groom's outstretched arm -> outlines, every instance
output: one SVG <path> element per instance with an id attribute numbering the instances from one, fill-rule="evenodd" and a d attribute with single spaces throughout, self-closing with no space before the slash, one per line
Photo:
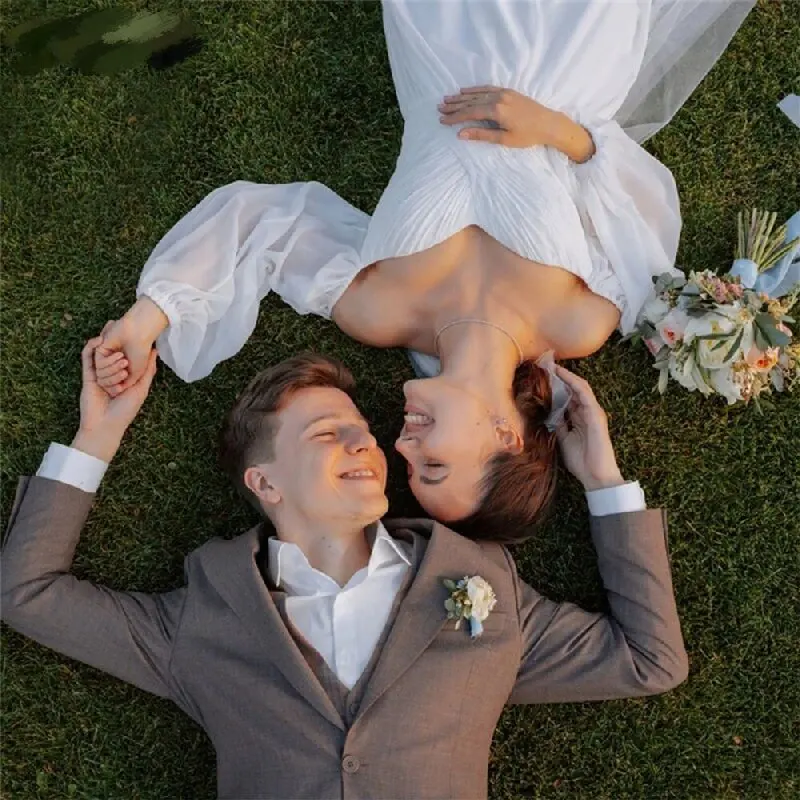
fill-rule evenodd
<path id="1" fill-rule="evenodd" d="M 147 395 L 155 368 L 155 353 L 141 382 L 113 401 L 96 384 L 91 355 L 99 340 L 88 343 L 83 354 L 83 389 L 81 397 L 81 428 L 71 448 L 52 445 L 36 477 L 21 479 L 1 558 L 2 619 L 13 628 L 44 645 L 161 696 L 171 696 L 168 669 L 172 643 L 183 606 L 185 589 L 154 595 L 132 592 L 117 592 L 77 578 L 70 573 L 75 550 L 107 462 L 111 460 L 127 428 Z"/>
<path id="2" fill-rule="evenodd" d="M 557 365 L 556 374 L 572 392 L 565 422 L 556 431 L 564 463 L 585 488 L 591 514 L 591 532 L 610 609 L 610 613 L 590 613 L 571 603 L 552 603 L 516 577 L 517 606 L 522 637 L 521 660 L 517 681 L 509 701 L 513 703 L 589 701 L 654 694 L 669 690 L 687 678 L 688 664 L 677 614 L 667 550 L 665 514 L 659 510 L 647 510 L 640 487 L 623 481 L 609 433 L 608 419 L 587 381 Z"/>
<path id="3" fill-rule="evenodd" d="M 597 551 L 600 574 L 607 593 L 609 613 L 590 613 L 573 604 L 551 602 L 517 577 L 517 604 L 522 634 L 521 665 L 509 703 L 581 702 L 650 695 L 668 691 L 687 679 L 688 664 L 677 612 L 667 551 L 665 513 L 659 509 L 591 517 L 592 537 Z"/>
<path id="4" fill-rule="evenodd" d="M 2 619 L 12 628 L 45 646 L 102 670 L 159 696 L 170 696 L 168 666 L 173 638 L 183 606 L 185 589 L 155 595 L 114 591 L 77 578 L 70 572 L 77 544 L 95 496 L 63 482 L 40 477 L 21 478 L 2 557 Z"/>

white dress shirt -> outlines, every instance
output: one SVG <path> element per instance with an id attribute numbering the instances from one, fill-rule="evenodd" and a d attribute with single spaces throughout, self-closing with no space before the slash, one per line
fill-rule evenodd
<path id="1" fill-rule="evenodd" d="M 355 573 L 343 588 L 327 575 L 311 567 L 304 553 L 296 544 L 281 541 L 275 537 L 268 539 L 270 576 L 275 585 L 287 593 L 286 612 L 293 625 L 318 652 L 344 685 L 351 689 L 364 671 L 387 623 L 394 601 L 411 565 L 410 548 L 406 543 L 395 540 L 389 535 L 382 524 L 378 523 L 375 539 L 368 565 Z"/>
<path id="2" fill-rule="evenodd" d="M 268 540 L 270 576 L 276 586 L 287 593 L 286 611 L 292 624 L 319 653 L 345 686 L 352 688 L 367 665 L 386 624 L 397 594 L 411 564 L 409 546 L 391 537 L 379 522 L 368 566 L 358 571 L 343 588 L 327 575 L 311 567 L 306 557 L 297 545 L 272 538 Z M 106 462 L 72 448 L 52 443 L 41 464 L 37 476 L 66 483 L 89 493 L 96 492 L 107 468 Z M 590 514 L 597 516 L 642 510 L 646 507 L 644 494 L 637 481 L 620 486 L 586 493 Z"/>

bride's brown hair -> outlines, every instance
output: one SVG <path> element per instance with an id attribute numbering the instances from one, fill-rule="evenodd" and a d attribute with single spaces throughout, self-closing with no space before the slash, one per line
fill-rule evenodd
<path id="1" fill-rule="evenodd" d="M 552 406 L 552 395 L 548 373 L 530 360 L 526 360 L 516 369 L 512 387 L 514 402 L 523 420 L 523 448 L 519 453 L 501 452 L 491 457 L 486 466 L 481 484 L 481 501 L 476 510 L 463 520 L 447 523 L 449 527 L 469 538 L 495 541 L 505 544 L 519 543 L 530 537 L 549 509 L 555 492 L 558 458 L 556 435 L 544 427 Z"/>

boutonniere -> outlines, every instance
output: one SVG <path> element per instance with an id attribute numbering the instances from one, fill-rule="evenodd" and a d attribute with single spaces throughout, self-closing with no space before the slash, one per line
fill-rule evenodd
<path id="1" fill-rule="evenodd" d="M 473 639 L 481 635 L 483 631 L 483 623 L 496 604 L 496 597 L 492 588 L 486 580 L 479 576 L 465 577 L 457 582 L 450 579 L 443 580 L 444 585 L 450 592 L 450 596 L 445 602 L 445 607 L 448 619 L 456 619 L 455 628 L 459 629 L 463 621 L 468 621 L 470 625 L 470 634 Z"/>

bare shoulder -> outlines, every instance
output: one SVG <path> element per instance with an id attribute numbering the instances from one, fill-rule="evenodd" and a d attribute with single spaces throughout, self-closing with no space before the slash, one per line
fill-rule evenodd
<path id="1" fill-rule="evenodd" d="M 546 334 L 548 340 L 552 343 L 558 358 L 569 359 L 586 357 L 598 351 L 610 337 L 619 324 L 620 318 L 620 311 L 612 302 L 592 292 L 587 288 L 577 293 L 574 299 L 552 321 Z"/>
<path id="2" fill-rule="evenodd" d="M 372 264 L 361 271 L 354 279 L 334 306 L 332 312 L 332 319 L 343 332 L 355 340 L 368 345 L 385 348 L 406 345 L 410 327 L 410 312 L 408 300 L 398 288 L 386 285 L 378 273 L 378 264 Z"/>

